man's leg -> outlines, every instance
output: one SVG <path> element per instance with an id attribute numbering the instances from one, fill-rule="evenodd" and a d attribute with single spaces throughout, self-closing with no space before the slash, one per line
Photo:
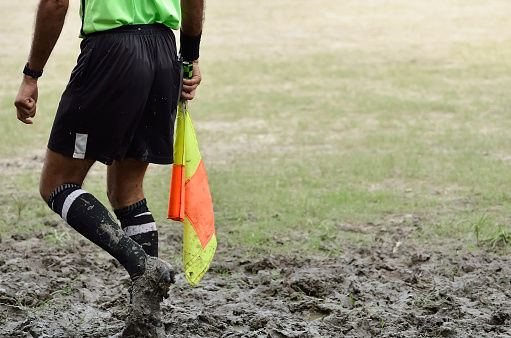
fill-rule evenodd
<path id="1" fill-rule="evenodd" d="M 53 210 L 58 214 L 71 226 L 81 234 L 109 253 L 122 264 L 134 280 L 144 273 L 147 256 L 141 246 L 128 237 L 124 233 L 105 206 L 90 194 L 81 188 L 84 178 L 95 160 L 79 159 L 71 158 L 52 151 L 48 149 L 42 172 L 40 184 L 40 193 L 43 198 Z"/>
<path id="2" fill-rule="evenodd" d="M 122 227 L 126 234 L 143 247 L 144 251 L 149 255 L 154 257 L 158 257 L 158 234 L 155 221 L 151 213 L 147 207 L 143 192 L 143 180 L 148 164 L 131 158 L 127 158 L 121 162 L 116 161 L 107 169 L 108 197 L 116 215 L 120 221 Z"/>
<path id="3" fill-rule="evenodd" d="M 131 158 L 127 158 L 122 161 L 114 161 L 112 165 L 107 168 L 107 194 L 115 213 L 121 222 L 122 227 L 127 235 L 143 247 L 144 251 L 150 256 L 157 257 L 158 253 L 158 235 L 153 217 L 147 208 L 143 192 L 143 180 L 148 164 Z M 135 281 L 132 287 L 130 311 L 124 330 L 120 336 L 125 337 L 136 337 L 145 336 L 149 327 L 154 337 L 165 337 L 164 327 L 161 321 L 162 317 L 160 306 L 162 299 L 167 296 L 169 282 L 164 282 L 165 287 L 161 286 L 162 281 L 153 279 L 149 280 L 143 277 Z M 152 257 L 147 260 L 157 260 L 161 265 L 161 260 Z M 172 271 L 170 282 L 174 283 L 174 276 Z"/>

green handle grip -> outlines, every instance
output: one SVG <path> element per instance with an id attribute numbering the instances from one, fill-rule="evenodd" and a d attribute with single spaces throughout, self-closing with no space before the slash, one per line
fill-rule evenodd
<path id="1" fill-rule="evenodd" d="M 184 61 L 183 60 L 184 75 L 184 79 L 191 79 L 193 75 L 193 66 L 192 62 Z"/>

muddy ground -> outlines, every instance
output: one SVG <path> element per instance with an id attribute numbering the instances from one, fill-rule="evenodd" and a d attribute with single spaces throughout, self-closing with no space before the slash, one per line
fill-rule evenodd
<path id="1" fill-rule="evenodd" d="M 403 238 L 403 226 L 397 225 L 388 229 L 370 225 L 363 231 L 375 231 L 375 242 L 369 247 L 345 246 L 340 256 L 327 258 L 309 257 L 301 253 L 271 256 L 249 252 L 235 251 L 220 245 L 210 271 L 196 288 L 190 287 L 185 280 L 180 262 L 173 262 L 179 273 L 176 285 L 172 286 L 170 298 L 163 303 L 165 328 L 170 337 L 511 337 L 511 256 L 487 252 L 475 255 L 451 244 L 429 249 L 423 244 L 396 246 L 396 238 Z M 121 330 L 126 314 L 129 280 L 118 263 L 84 240 L 60 222 L 48 221 L 58 231 L 4 235 L 0 244 L 0 337 L 107 337 Z M 162 257 L 178 257 L 182 238 L 167 233 L 161 228 Z M 340 231 L 356 231 L 358 229 L 340 226 Z"/>

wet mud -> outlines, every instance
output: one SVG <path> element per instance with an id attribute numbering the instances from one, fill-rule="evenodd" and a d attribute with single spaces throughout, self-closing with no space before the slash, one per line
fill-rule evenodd
<path id="1" fill-rule="evenodd" d="M 355 245 L 342 248 L 341 255 L 329 258 L 311 257 L 298 252 L 281 255 L 270 255 L 236 251 L 220 246 L 209 271 L 197 287 L 192 288 L 186 282 L 180 262 L 171 262 L 176 268 L 176 281 L 162 305 L 164 328 L 169 337 L 432 337 L 511 337 L 511 256 L 487 252 L 474 254 L 450 244 L 439 247 L 405 244 L 397 246 L 390 236 L 367 247 Z M 0 244 L 0 337 L 109 337 L 121 331 L 128 313 L 130 279 L 118 263 L 93 245 L 60 224 L 67 232 L 20 234 L 4 235 Z M 161 233 L 162 258 L 174 257 L 178 260 L 181 243 L 179 236 Z"/>

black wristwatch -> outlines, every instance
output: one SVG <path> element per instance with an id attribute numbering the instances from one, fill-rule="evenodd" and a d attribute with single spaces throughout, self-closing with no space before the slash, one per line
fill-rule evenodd
<path id="1" fill-rule="evenodd" d="M 24 74 L 36 79 L 42 76 L 43 72 L 43 70 L 39 71 L 34 71 L 28 68 L 29 63 L 27 62 L 24 68 L 23 72 Z"/>

